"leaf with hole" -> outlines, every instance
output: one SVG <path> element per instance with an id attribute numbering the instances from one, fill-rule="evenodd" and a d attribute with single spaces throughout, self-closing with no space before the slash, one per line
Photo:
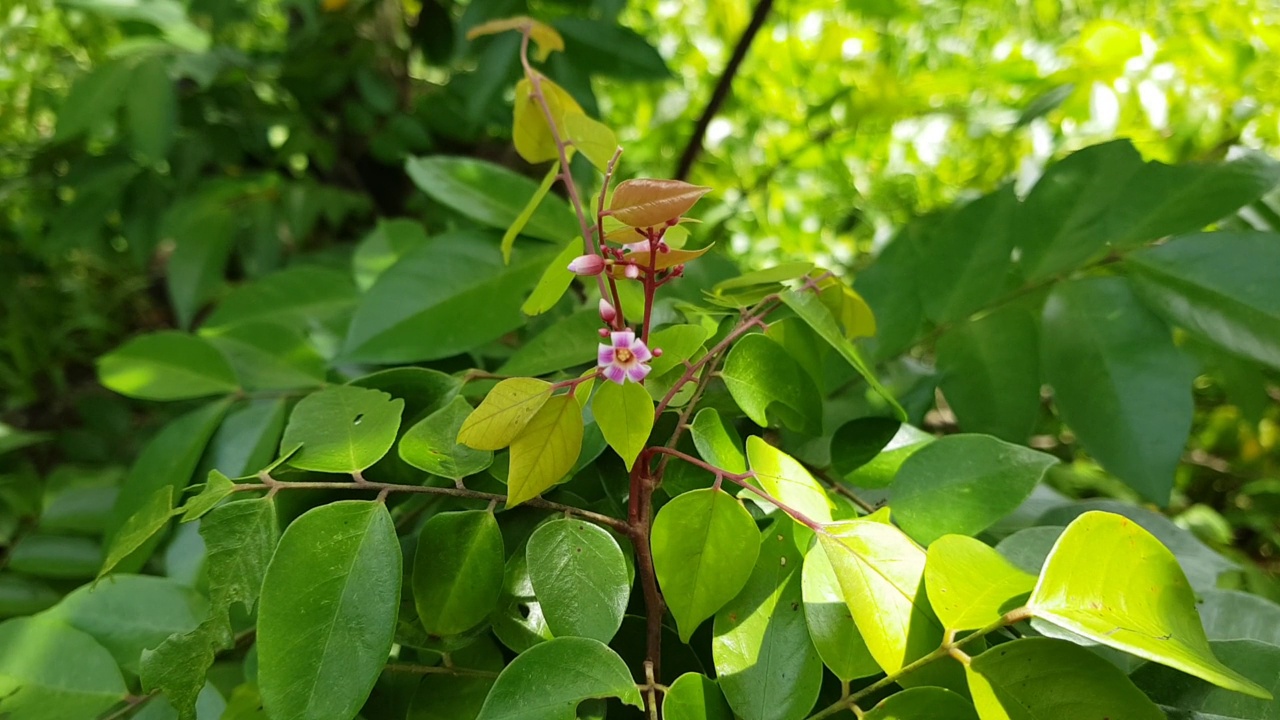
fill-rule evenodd
<path id="1" fill-rule="evenodd" d="M 405 402 L 380 391 L 352 386 L 334 386 L 314 393 L 299 401 L 292 412 L 281 441 L 281 452 L 300 446 L 299 450 L 288 459 L 289 464 L 299 469 L 335 473 L 355 473 L 370 467 L 384 456 L 395 443 Z"/>

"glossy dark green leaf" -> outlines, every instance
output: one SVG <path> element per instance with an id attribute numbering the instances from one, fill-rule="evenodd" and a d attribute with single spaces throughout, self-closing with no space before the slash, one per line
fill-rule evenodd
<path id="1" fill-rule="evenodd" d="M 554 21 L 553 26 L 565 38 L 565 55 L 575 63 L 591 69 L 592 73 L 628 80 L 661 80 L 670 77 L 671 73 L 660 54 L 644 37 L 632 30 L 609 21 L 572 17 L 567 17 Z"/>
<path id="2" fill-rule="evenodd" d="M 903 423 L 882 450 L 871 459 L 845 475 L 846 481 L 858 487 L 873 488 L 886 487 L 893 482 L 901 466 L 909 457 L 935 439 L 933 435 L 908 424 Z M 833 438 L 832 457 L 836 457 L 838 452 L 834 446 L 835 438 Z"/>
<path id="3" fill-rule="evenodd" d="M 223 299 L 202 324 L 201 334 L 216 333 L 223 329 L 244 323 L 265 321 L 282 323 L 300 329 L 312 322 L 327 324 L 348 316 L 355 304 L 357 297 L 356 288 L 348 273 L 321 267 L 299 265 L 264 277 L 236 288 Z"/>
<path id="4" fill-rule="evenodd" d="M 853 420 L 840 426 L 832 436 L 830 453 L 832 469 L 842 477 L 847 477 L 852 473 L 875 459 L 893 440 L 900 430 L 902 424 L 895 419 L 882 417 L 866 417 Z M 892 471 L 896 473 L 896 465 Z"/>
<path id="5" fill-rule="evenodd" d="M 603 382 L 592 399 L 592 412 L 605 440 L 623 460 L 629 472 L 647 443 L 654 425 L 654 402 L 643 386 L 630 382 L 622 384 Z"/>
<path id="6" fill-rule="evenodd" d="M 760 334 L 751 334 L 740 339 L 730 351 L 721 374 L 733 398 L 748 417 L 759 426 L 769 427 L 771 416 L 779 419 L 789 427 L 801 432 L 816 432 L 820 429 L 822 400 L 809 374 L 776 342 Z"/>
<path id="7" fill-rule="evenodd" d="M 406 420 L 417 420 L 442 408 L 461 392 L 463 384 L 460 379 L 437 370 L 417 367 L 400 367 L 380 371 L 352 380 L 348 384 L 354 386 L 380 390 L 405 401 L 405 407 L 402 417 Z"/>
<path id="8" fill-rule="evenodd" d="M 1042 359 L 1046 381 L 1052 386 L 1059 411 L 1087 451 L 1104 466 L 1152 502 L 1167 504 L 1174 474 L 1191 426 L 1193 405 L 1190 386 L 1195 371 L 1191 363 L 1173 343 L 1169 328 L 1141 305 L 1124 279 L 1109 277 L 1072 281 L 1056 286 L 1044 308 Z"/>
<path id="9" fill-rule="evenodd" d="M 88 538 L 37 533 L 26 536 L 9 550 L 7 568 L 35 577 L 78 580 L 94 578 L 102 564 L 104 550 L 96 540 Z"/>
<path id="10" fill-rule="evenodd" d="M 538 189 L 538 183 L 495 164 L 470 158 L 433 156 L 410 158 L 405 163 L 406 172 L 417 186 L 438 202 L 483 225 L 504 230 L 514 222 L 527 201 Z M 547 197 L 525 224 L 524 235 L 558 243 L 581 232 L 573 212 L 565 202 L 556 197 Z"/>
<path id="11" fill-rule="evenodd" d="M 581 519 L 556 519 L 541 525 L 528 540 L 526 551 L 529 577 L 548 627 L 556 637 L 577 636 L 608 642 L 619 629 L 630 595 L 630 580 L 622 551 L 615 539 L 600 527 Z"/>
<path id="12" fill-rule="evenodd" d="M 1010 256 L 1014 243 L 1012 223 L 1017 201 L 1011 185 L 968 204 L 951 214 L 922 239 L 918 270 L 922 304 L 927 316 L 937 323 L 957 321 L 982 308 L 990 301 L 999 296 L 1003 288 L 1002 280 L 1010 268 Z"/>
<path id="13" fill-rule="evenodd" d="M 484 620 L 497 605 L 503 582 L 504 562 L 503 539 L 493 514 L 487 511 L 443 512 L 429 519 L 420 532 L 414 562 L 412 583 L 415 605 L 425 631 L 434 635 L 453 635 L 469 630 Z"/>
<path id="14" fill-rule="evenodd" d="M 498 374 L 535 376 L 542 375 L 595 361 L 600 338 L 596 332 L 603 325 L 596 309 L 586 309 L 577 312 L 555 323 L 520 347 L 498 370 Z"/>
<path id="15" fill-rule="evenodd" d="M 802 556 L 795 545 L 789 520 L 764 530 L 755 567 L 744 589 L 715 615 L 712 655 L 720 687 L 734 713 L 745 720 L 799 720 L 807 716 L 816 702 L 822 678 L 822 662 L 810 639 L 805 620 L 801 583 Z"/>
<path id="16" fill-rule="evenodd" d="M 16 618 L 0 623 L 0 716 L 24 720 L 55 720 L 96 717 L 125 698 L 128 692 L 120 671 L 110 653 L 90 636 L 62 622 L 37 618 Z"/>
<path id="17" fill-rule="evenodd" d="M 805 556 L 802 573 L 802 591 L 806 622 L 812 642 L 827 668 L 839 679 L 847 681 L 879 674 L 880 668 L 872 656 L 855 623 L 836 574 L 824 551 L 814 546 Z"/>
<path id="18" fill-rule="evenodd" d="M 299 450 L 288 458 L 289 464 L 300 469 L 322 472 L 351 473 L 366 469 L 383 457 L 395 442 L 405 402 L 380 391 L 350 386 L 333 386 L 314 393 L 299 401 L 292 411 L 281 442 L 282 453 L 300 446 Z"/>
<path id="19" fill-rule="evenodd" d="M 249 390 L 283 390 L 320 387 L 326 378 L 326 362 L 303 335 L 301 331 L 283 323 L 255 321 L 237 324 L 207 338 L 230 361 L 241 384 Z"/>
<path id="20" fill-rule="evenodd" d="M 979 720 L 979 716 L 968 699 L 950 690 L 940 687 L 924 687 L 910 688 L 889 696 L 865 713 L 862 720 L 915 720 L 926 718 L 933 720 Z"/>
<path id="21" fill-rule="evenodd" d="M 1280 369 L 1280 287 L 1275 281 L 1273 268 L 1280 267 L 1280 235 L 1268 233 L 1205 233 L 1176 238 L 1166 243 L 1130 255 L 1128 259 L 1135 271 L 1132 276 L 1135 289 L 1151 309 L 1169 321 L 1234 353 Z"/>
<path id="22" fill-rule="evenodd" d="M 984 435 L 949 435 L 932 442 L 913 454 L 903 462 L 891 487 L 894 518 L 905 532 L 925 546 L 945 534 L 975 535 L 1016 509 L 1028 496 L 1050 467 L 1058 462 L 1055 457 Z"/>
<path id="23" fill-rule="evenodd" d="M 130 397 L 153 400 L 180 400 L 235 392 L 239 385 L 230 365 L 222 354 L 206 340 L 183 332 L 167 331 L 136 337 L 98 360 L 98 379 L 105 387 Z"/>
<path id="24" fill-rule="evenodd" d="M 997 646 L 973 658 L 966 671 L 974 703 L 982 720 L 1047 720 L 1051 718 L 1123 718 L 1127 720 L 1160 720 L 1165 716 L 1119 669 L 1082 647 L 1064 641 L 1045 638 L 1026 638 Z"/>
<path id="25" fill-rule="evenodd" d="M 700 674 L 694 673 L 685 673 L 677 678 L 669 687 L 664 695 L 662 705 L 662 720 L 733 720 L 733 714 L 716 682 Z"/>
<path id="26" fill-rule="evenodd" d="M 1104 645 L 1187 672 L 1226 688 L 1259 697 L 1267 696 L 1265 690 L 1220 662 L 1213 654 L 1196 610 L 1194 593 L 1173 554 L 1146 530 L 1124 516 L 1101 512 L 1087 512 L 1072 522 L 1054 546 L 1027 606 L 1034 616 Z"/>
<path id="27" fill-rule="evenodd" d="M 1150 663 L 1136 670 L 1131 677 L 1134 684 L 1157 703 L 1172 710 L 1170 717 L 1180 720 L 1280 720 L 1280 703 L 1247 696 L 1220 688 L 1167 667 Z M 1253 640 L 1232 640 L 1211 642 L 1212 651 L 1225 663 L 1264 688 L 1274 696 L 1280 691 L 1280 647 Z"/>
<path id="28" fill-rule="evenodd" d="M 655 518 L 651 535 L 653 559 L 659 583 L 668 607 L 676 621 L 682 642 L 687 642 L 697 627 L 737 595 L 751 577 L 759 547 L 759 533 L 753 519 L 737 500 L 724 491 L 708 488 L 681 494 L 662 507 Z"/>
<path id="29" fill-rule="evenodd" d="M 961 535 L 946 535 L 932 542 L 928 548 L 925 570 L 926 587 L 931 606 L 946 628 L 953 630 L 979 629 L 994 623 L 1006 613 L 1020 606 L 1036 584 L 1036 577 L 1019 569 L 1010 563 L 994 549 L 979 540 Z"/>
<path id="30" fill-rule="evenodd" d="M 516 653 L 521 653 L 552 637 L 538 600 L 535 596 L 529 576 L 527 558 L 523 548 L 518 548 L 508 559 L 504 569 L 503 586 L 498 605 L 490 617 L 494 634 L 502 643 Z"/>
<path id="31" fill-rule="evenodd" d="M 493 237 L 478 231 L 460 231 L 431 238 L 426 245 L 410 252 L 380 277 L 361 300 L 351 323 L 341 354 L 348 361 L 387 364 L 439 359 L 468 351 L 520 327 L 527 321 L 519 306 L 550 257 L 548 253 L 517 253 L 511 265 L 504 265 Z"/>
<path id="32" fill-rule="evenodd" d="M 575 709 L 584 699 L 613 697 L 636 708 L 643 708 L 643 701 L 626 665 L 616 653 L 597 640 L 579 637 L 568 637 L 549 640 L 521 653 L 500 674 L 479 715 L 479 720 L 575 720 Z"/>
<path id="33" fill-rule="evenodd" d="M 89 635 L 110 652 L 120 666 L 132 673 L 138 673 L 142 651 L 157 646 L 170 635 L 194 630 L 206 614 L 208 602 L 194 591 L 165 578 L 137 575 L 116 575 L 82 587 L 69 594 L 59 604 L 41 616 L 47 619 L 63 622 Z"/>
<path id="34" fill-rule="evenodd" d="M 1023 442 L 1031 432 L 1040 410 L 1039 342 L 1036 321 L 1025 308 L 1010 304 L 978 319 L 959 324 L 944 334 L 937 344 L 937 367 L 942 374 L 941 388 L 962 429 L 967 432 L 989 434 L 1011 442 Z"/>
<path id="35" fill-rule="evenodd" d="M 430 473 L 455 480 L 477 473 L 489 467 L 493 460 L 492 451 L 476 450 L 458 442 L 457 437 L 464 422 L 473 410 L 464 398 L 456 397 L 452 402 L 423 419 L 408 429 L 400 440 L 398 451 L 401 459 L 413 466 Z"/>
<path id="36" fill-rule="evenodd" d="M 391 651 L 401 589 L 401 554 L 393 520 L 382 502 L 340 501 L 315 508 L 294 521 L 285 532 L 263 580 L 258 622 L 259 681 L 264 708 L 270 717 L 280 720 L 353 717 L 365 702 Z"/>

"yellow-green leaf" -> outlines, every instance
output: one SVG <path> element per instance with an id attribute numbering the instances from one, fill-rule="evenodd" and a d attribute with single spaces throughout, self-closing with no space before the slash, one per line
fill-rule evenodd
<path id="1" fill-rule="evenodd" d="M 583 252 L 583 244 L 581 239 L 575 238 L 567 243 L 562 250 L 544 271 L 533 291 L 522 305 L 520 310 L 527 315 L 537 315 L 545 312 L 554 307 L 570 286 L 575 275 L 566 268 L 572 260 Z"/>
<path id="2" fill-rule="evenodd" d="M 946 535 L 932 542 L 928 549 L 925 570 L 926 589 L 931 606 L 946 628 L 953 630 L 977 629 L 989 625 L 1020 604 L 1035 586 L 1036 578 L 1014 566 L 993 548 L 976 539 L 961 535 Z"/>
<path id="3" fill-rule="evenodd" d="M 533 378 L 511 378 L 498 383 L 492 388 L 482 403 L 464 421 L 457 438 L 459 442 L 479 450 L 499 450 L 509 446 L 551 396 L 552 384 Z"/>
<path id="4" fill-rule="evenodd" d="M 580 407 L 571 393 L 548 399 L 528 422 L 521 434 L 511 443 L 507 506 L 512 507 L 535 497 L 561 481 L 573 468 L 581 451 L 584 428 Z"/>
<path id="5" fill-rule="evenodd" d="M 769 444 L 757 436 L 750 436 L 746 443 L 748 463 L 760 488 L 791 508 L 803 513 L 810 519 L 823 523 L 832 522 L 831 511 L 833 504 L 823 489 L 813 477 L 798 461 Z"/>
<path id="6" fill-rule="evenodd" d="M 598 169 L 604 173 L 618 148 L 618 143 L 615 133 L 606 125 L 583 114 L 567 114 L 564 118 L 564 127 L 567 139 Z"/>
<path id="7" fill-rule="evenodd" d="M 514 221 L 505 232 L 500 245 L 504 263 L 509 264 L 511 254 L 515 240 L 536 211 L 541 202 L 550 190 L 560 171 L 560 164 L 558 159 L 551 167 L 541 183 Z"/>
<path id="8" fill-rule="evenodd" d="M 1028 605 L 1034 616 L 1100 643 L 1185 672 L 1223 687 L 1265 699 L 1272 696 L 1263 688 L 1223 664 L 1213 654 L 1195 607 L 1195 595 L 1173 553 L 1142 527 L 1122 515 L 1093 511 L 1082 514 L 1068 526 L 1050 553 Z"/>
<path id="9" fill-rule="evenodd" d="M 512 30 L 527 34 L 537 47 L 535 57 L 540 62 L 545 61 L 552 51 L 564 52 L 564 42 L 562 36 L 552 27 L 526 16 L 512 16 L 514 17 L 492 20 L 473 27 L 467 32 L 467 40 L 473 40 L 482 36 L 496 34 Z"/>
<path id="10" fill-rule="evenodd" d="M 528 77 L 518 81 L 515 91 L 513 141 L 517 151 L 527 162 L 538 163 L 559 158 L 559 151 L 547 119 L 547 112 L 533 95 L 533 85 Z M 583 114 L 581 107 L 565 90 L 544 76 L 536 75 L 540 90 L 555 125 L 555 134 L 565 139 L 564 119 L 566 115 Z"/>
<path id="11" fill-rule="evenodd" d="M 630 471 L 649 437 L 654 423 L 654 403 L 648 392 L 640 384 L 629 382 L 620 385 L 612 382 L 605 382 L 596 393 L 592 405 L 595 419 L 606 441 L 620 456 Z"/>

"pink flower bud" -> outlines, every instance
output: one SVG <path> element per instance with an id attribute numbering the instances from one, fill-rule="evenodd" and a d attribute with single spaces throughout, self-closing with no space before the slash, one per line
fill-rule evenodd
<path id="1" fill-rule="evenodd" d="M 576 258 L 568 265 L 568 269 L 575 274 L 585 276 L 594 276 L 599 274 L 604 270 L 605 262 L 603 258 L 597 255 L 583 255 Z"/>
<path id="2" fill-rule="evenodd" d="M 630 263 L 625 266 L 624 274 L 627 278 L 632 279 L 638 278 L 640 274 L 640 270 L 639 266 L 633 263 Z"/>
<path id="3" fill-rule="evenodd" d="M 605 299 L 601 298 L 599 302 L 599 312 L 602 319 L 605 323 L 611 323 L 616 319 L 617 315 L 615 308 L 607 301 Z"/>

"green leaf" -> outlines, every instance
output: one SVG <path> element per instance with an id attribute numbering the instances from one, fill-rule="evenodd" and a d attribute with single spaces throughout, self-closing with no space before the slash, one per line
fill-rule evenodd
<path id="1" fill-rule="evenodd" d="M 1207 635 L 1211 641 L 1226 640 L 1254 640 L 1274 645 L 1280 645 L 1280 605 L 1260 596 L 1229 590 L 1209 590 L 1201 592 L 1198 610 Z"/>
<path id="2" fill-rule="evenodd" d="M 129 397 L 152 400 L 177 400 L 232 393 L 239 388 L 235 375 L 225 357 L 210 343 L 198 337 L 177 331 L 166 331 L 137 337 L 98 359 L 98 380 L 109 389 Z"/>
<path id="3" fill-rule="evenodd" d="M 1012 219 L 1018 200 L 1010 184 L 954 211 L 922 238 L 920 245 L 920 262 L 917 267 L 920 298 L 927 317 L 939 324 L 959 320 L 982 308 L 1001 293 L 1004 287 L 1002 280 L 1011 267 L 1010 256 L 1013 246 Z"/>
<path id="4" fill-rule="evenodd" d="M 807 716 L 817 700 L 822 678 L 822 662 L 811 642 L 805 621 L 800 574 L 802 559 L 791 532 L 792 522 L 774 523 L 763 533 L 756 565 L 746 585 L 734 599 L 715 614 L 712 654 L 719 685 L 735 714 L 745 720 L 799 720 Z"/>
<path id="5" fill-rule="evenodd" d="M 906 421 L 906 413 L 891 393 L 881 384 L 829 310 L 818 296 L 809 291 L 784 291 L 779 295 L 783 302 L 790 308 L 857 371 L 877 394 L 892 408 L 899 419 Z"/>
<path id="6" fill-rule="evenodd" d="M 499 375 L 541 375 L 595 361 L 599 340 L 598 329 L 603 326 L 599 313 L 594 309 L 584 309 L 556 322 L 516 350 L 498 370 Z"/>
<path id="7" fill-rule="evenodd" d="M 364 703 L 386 663 L 392 646 L 401 589 L 402 558 L 393 520 L 382 502 L 340 501 L 312 509 L 293 522 L 285 532 L 263 580 L 257 638 L 259 665 L 258 680 L 266 713 L 276 720 L 328 717 L 353 718 Z"/>
<path id="8" fill-rule="evenodd" d="M 740 339 L 730 351 L 721 374 L 735 402 L 751 420 L 762 427 L 770 426 L 770 416 L 776 417 L 789 427 L 800 432 L 815 433 L 819 431 L 822 411 L 822 401 L 817 388 L 808 373 L 778 343 L 760 334 L 751 334 Z"/>
<path id="9" fill-rule="evenodd" d="M 178 104 L 173 82 L 168 73 L 169 60 L 155 55 L 143 61 L 133 70 L 129 83 L 128 94 L 125 99 L 126 118 L 134 151 L 150 164 L 166 158 L 174 139 L 177 122 Z"/>
<path id="10" fill-rule="evenodd" d="M 54 140 L 64 141 L 86 133 L 92 134 L 97 128 L 107 123 L 124 101 L 128 90 L 132 72 L 130 64 L 120 58 L 100 63 L 91 71 L 77 77 L 57 114 L 57 124 Z"/>
<path id="11" fill-rule="evenodd" d="M 1121 515 L 1088 511 L 1070 524 L 1051 552 L 1028 604 L 1035 616 L 1096 642 L 1175 668 L 1233 690 L 1260 697 L 1271 697 L 1264 689 L 1216 660 L 1195 609 L 1195 596 L 1173 554 L 1146 530 Z"/>
<path id="12" fill-rule="evenodd" d="M 208 603 L 196 592 L 171 580 L 152 576 L 132 575 L 116 575 L 77 589 L 65 597 L 58 605 L 44 613 L 40 617 L 65 623 L 89 635 L 108 650 L 122 668 L 134 674 L 139 672 L 141 654 L 145 649 L 157 646 L 172 634 L 188 632 L 195 629 L 206 614 Z"/>
<path id="13" fill-rule="evenodd" d="M 459 231 L 431 238 L 427 244 L 411 252 L 383 274 L 361 300 L 350 325 L 340 356 L 348 362 L 397 364 L 439 359 L 471 350 L 524 325 L 526 318 L 518 307 L 548 259 L 548 253 L 518 253 L 513 265 L 504 265 L 493 237 L 478 231 Z"/>
<path id="14" fill-rule="evenodd" d="M 513 507 L 539 495 L 561 481 L 574 467 L 582 448 L 584 425 L 580 407 L 572 394 L 549 398 L 532 417 L 519 435 L 511 442 L 507 507 Z"/>
<path id="15" fill-rule="evenodd" d="M 1035 320 L 1024 307 L 1010 305 L 948 330 L 938 342 L 936 352 L 937 367 L 942 375 L 941 389 L 965 432 L 989 434 L 1011 442 L 1024 442 L 1031 432 L 1040 413 L 1039 337 Z"/>
<path id="16" fill-rule="evenodd" d="M 557 159 L 551 166 L 538 187 L 509 227 L 505 229 L 500 245 L 504 263 L 510 263 L 512 249 L 517 236 L 522 232 L 550 190 L 560 173 L 560 164 Z"/>
<path id="17" fill-rule="evenodd" d="M 846 477 L 876 459 L 890 444 L 905 426 L 895 419 L 880 417 L 863 417 L 848 422 L 838 428 L 832 436 L 830 453 L 831 459 L 831 467 L 840 477 Z M 894 465 L 889 480 L 896 473 L 898 465 Z"/>
<path id="18" fill-rule="evenodd" d="M 662 710 L 663 720 L 733 720 L 732 712 L 716 682 L 698 673 L 689 672 L 681 675 L 670 685 L 663 697 Z"/>
<path id="19" fill-rule="evenodd" d="M 759 548 L 759 533 L 751 516 L 736 499 L 722 490 L 707 488 L 684 493 L 674 498 L 659 510 L 653 524 L 651 538 L 654 567 L 667 605 L 676 621 L 681 641 L 687 643 L 698 626 L 736 596 L 750 578 Z"/>
<path id="20" fill-rule="evenodd" d="M 428 243 L 428 237 L 422 223 L 408 219 L 389 219 L 381 218 L 375 226 L 357 245 L 352 256 L 353 272 L 356 284 L 361 291 L 367 291 L 381 275 L 408 253 Z"/>
<path id="21" fill-rule="evenodd" d="M 1280 235 L 1263 233 L 1207 233 L 1176 238 L 1166 243 L 1130 255 L 1127 260 L 1133 268 L 1132 281 L 1136 290 L 1150 308 L 1167 320 L 1238 355 L 1280 368 L 1280 293 L 1272 269 L 1280 266 Z"/>
<path id="22" fill-rule="evenodd" d="M 1181 672 L 1155 664 L 1148 664 L 1137 669 L 1131 676 L 1133 683 L 1157 703 L 1176 710 L 1170 717 L 1200 720 L 1280 720 L 1280 705 L 1272 701 L 1245 697 L 1201 681 L 1189 678 Z M 1274 696 L 1280 691 L 1280 647 L 1253 640 L 1211 642 L 1212 651 L 1228 665 L 1266 689 Z M 1187 711 L 1185 715 L 1176 711 Z"/>
<path id="23" fill-rule="evenodd" d="M 643 701 L 626 665 L 616 653 L 598 640 L 576 637 L 551 639 L 521 653 L 501 672 L 480 713 L 478 720 L 575 720 L 577 707 L 582 701 L 593 698 L 617 698 L 627 705 L 642 709 Z"/>
<path id="24" fill-rule="evenodd" d="M 114 533 L 98 576 L 101 577 L 111 572 L 120 562 L 143 546 L 154 536 L 166 527 L 170 518 L 174 515 L 173 498 L 173 486 L 165 485 L 155 491 L 139 509 Z"/>
<path id="25" fill-rule="evenodd" d="M 473 410 L 464 398 L 456 397 L 452 402 L 410 427 L 399 441 L 399 456 L 410 465 L 435 475 L 456 480 L 482 471 L 490 466 L 493 460 L 492 452 L 474 449 L 458 442 L 459 433 Z"/>
<path id="26" fill-rule="evenodd" d="M 475 159 L 459 157 L 432 156 L 408 158 L 405 165 L 406 172 L 416 185 L 435 200 L 469 218 L 489 227 L 505 230 L 514 223 L 528 199 L 538 191 L 538 183 L 498 165 Z M 580 234 L 577 220 L 567 203 L 557 197 L 547 197 L 538 207 L 523 229 L 525 235 L 551 242 L 561 242 L 565 238 Z"/>
<path id="27" fill-rule="evenodd" d="M 521 306 L 521 311 L 528 315 L 536 315 L 544 313 L 554 307 L 571 285 L 575 275 L 566 268 L 573 259 L 582 254 L 583 246 L 581 239 L 575 237 L 566 244 L 558 255 L 547 265 L 533 291 Z"/>
<path id="28" fill-rule="evenodd" d="M 209 337 L 209 341 L 230 361 L 241 384 L 249 390 L 286 390 L 302 388 L 314 388 L 324 384 L 327 370 L 325 361 L 298 329 L 281 323 L 255 321 L 238 324 Z"/>
<path id="29" fill-rule="evenodd" d="M 473 676 L 452 676 L 444 674 L 424 676 L 412 699 L 406 720 L 476 720 L 496 678 Z M 496 644 L 488 638 L 484 638 L 451 654 L 455 667 L 491 672 L 495 675 L 503 669 L 505 660 Z"/>
<path id="30" fill-rule="evenodd" d="M 1148 499 L 1159 504 L 1167 504 L 1177 466 L 1191 426 L 1193 407 L 1191 386 L 1195 368 L 1173 343 L 1168 327 L 1139 304 L 1125 280 L 1112 277 L 1079 280 L 1059 284 L 1049 297 L 1043 313 L 1043 369 L 1061 415 L 1090 455 Z"/>
<path id="31" fill-rule="evenodd" d="M 749 436 L 746 442 L 747 460 L 755 480 L 759 487 L 781 502 L 820 523 L 831 522 L 833 504 L 823 488 L 798 461 L 756 436 Z"/>
<path id="32" fill-rule="evenodd" d="M 690 432 L 695 446 L 703 460 L 723 470 L 733 473 L 743 473 L 747 470 L 742 441 L 731 425 L 726 425 L 715 408 L 703 408 L 695 415 Z"/>
<path id="33" fill-rule="evenodd" d="M 662 349 L 662 356 L 651 359 L 650 364 L 654 377 L 663 375 L 677 368 L 699 351 L 708 336 L 707 329 L 697 325 L 683 325 L 674 325 L 651 333 L 649 345 L 651 349 Z"/>
<path id="34" fill-rule="evenodd" d="M 948 630 L 969 630 L 988 626 L 1024 602 L 1036 583 L 1036 577 L 1017 568 L 992 548 L 981 541 L 961 535 L 946 535 L 929 544 L 925 569 L 926 589 L 932 608 Z"/>
<path id="35" fill-rule="evenodd" d="M 460 429 L 457 440 L 473 448 L 483 450 L 500 450 L 511 444 L 549 400 L 553 389 L 550 383 L 532 378 L 512 378 L 502 381 L 493 387 L 482 402 L 468 417 Z"/>
<path id="36" fill-rule="evenodd" d="M 44 582 L 13 573 L 0 573 L 0 617 L 4 618 L 35 614 L 54 605 L 61 599 L 62 595 Z"/>
<path id="37" fill-rule="evenodd" d="M 846 602 L 865 643 L 878 664 L 888 673 L 897 672 L 905 665 L 937 648 L 942 640 L 943 628 L 927 601 L 924 583 L 926 553 L 900 530 L 889 524 L 866 519 L 841 523 L 827 527 L 831 534 L 819 534 L 820 545 L 808 554 L 811 559 L 819 550 L 824 552 L 836 574 Z"/>
<path id="38" fill-rule="evenodd" d="M 350 386 L 333 386 L 309 395 L 294 406 L 280 444 L 282 452 L 302 446 L 288 461 L 293 467 L 320 472 L 351 473 L 361 471 L 371 466 L 384 456 L 396 441 L 404 402 L 380 391 Z"/>
<path id="39" fill-rule="evenodd" d="M 230 199 L 223 194 L 212 192 L 195 195 L 174 205 L 165 215 L 162 228 L 165 237 L 172 238 L 177 242 L 167 260 L 165 270 L 167 294 L 181 328 L 190 328 L 195 317 L 208 301 L 217 296 L 225 283 L 225 269 L 232 250 L 236 231 L 236 218 L 229 206 Z"/>
<path id="40" fill-rule="evenodd" d="M 1160 720 L 1165 716 L 1118 668 L 1084 648 L 1065 641 L 1043 638 L 1026 638 L 997 646 L 973 658 L 966 670 L 974 703 L 982 720 L 1038 720 L 1052 718 L 1123 718 L 1127 720 Z"/>
<path id="41" fill-rule="evenodd" d="M 412 576 L 412 584 L 415 606 L 426 631 L 434 635 L 453 635 L 469 630 L 482 622 L 496 606 L 502 588 L 504 572 L 504 551 L 502 535 L 493 514 L 487 511 L 458 511 L 436 514 L 425 523 L 419 535 Z"/>
<path id="42" fill-rule="evenodd" d="M 299 265 L 264 277 L 235 289 L 222 300 L 203 323 L 201 329 L 201 334 L 215 334 L 230 327 L 244 323 L 263 321 L 280 323 L 301 329 L 313 322 L 328 324 L 347 317 L 357 298 L 356 287 L 347 273 L 329 268 Z"/>
<path id="43" fill-rule="evenodd" d="M 925 687 L 910 688 L 892 695 L 879 703 L 864 714 L 863 720 L 916 720 L 922 718 L 933 720 L 980 720 L 969 699 L 943 687 Z"/>
<path id="44" fill-rule="evenodd" d="M 76 580 L 93 578 L 102 564 L 103 553 L 100 544 L 89 538 L 53 535 L 38 533 L 25 536 L 9 551 L 7 567 L 15 571 L 35 577 Z"/>
<path id="45" fill-rule="evenodd" d="M 924 446 L 903 462 L 891 487 L 894 518 L 906 533 L 925 546 L 944 534 L 976 535 L 1016 509 L 1029 495 L 1051 465 L 1059 461 L 1053 456 L 982 435 L 948 435 Z"/>
<path id="46" fill-rule="evenodd" d="M 417 367 L 401 367 L 379 371 L 350 381 L 348 385 L 380 390 L 405 401 L 405 409 L 402 416 L 410 420 L 420 419 L 444 407 L 462 391 L 463 383 L 460 379 L 437 370 Z"/>
<path id="47" fill-rule="evenodd" d="M 555 637 L 573 636 L 593 638 L 602 642 L 609 642 L 620 627 L 630 594 L 630 581 L 625 560 L 617 541 L 602 528 L 579 519 L 556 519 L 543 524 L 530 536 L 526 549 L 529 578 L 549 628 Z"/>
<path id="48" fill-rule="evenodd" d="M 289 402 L 287 398 L 277 397 L 249 401 L 229 412 L 213 436 L 206 458 L 206 463 L 229 477 L 242 477 L 263 469 L 276 458 L 281 436 L 286 423 Z"/>
<path id="49" fill-rule="evenodd" d="M 880 668 L 871 654 L 856 625 L 833 567 L 822 548 L 814 547 L 805 555 L 802 573 L 802 591 L 807 625 L 812 642 L 824 663 L 838 679 L 847 681 L 879 674 Z"/>
<path id="50" fill-rule="evenodd" d="M 564 130 L 566 139 L 601 172 L 606 172 L 619 146 L 615 133 L 606 125 L 583 114 L 566 114 L 564 118 Z"/>
<path id="51" fill-rule="evenodd" d="M 620 385 L 612 382 L 604 382 L 594 396 L 592 403 L 593 414 L 606 442 L 614 449 L 623 460 L 628 472 L 632 469 L 636 459 L 647 443 L 654 424 L 654 403 L 649 394 L 641 384 L 628 382 Z"/>
<path id="52" fill-rule="evenodd" d="M 504 569 L 503 589 L 498 608 L 490 617 L 494 634 L 502 643 L 518 654 L 552 637 L 544 619 L 540 604 L 535 596 L 529 576 L 526 553 L 521 548 L 511 554 Z"/>
<path id="53" fill-rule="evenodd" d="M 553 25 L 564 38 L 566 56 L 597 74 L 629 80 L 659 80 L 669 78 L 671 74 L 659 52 L 639 34 L 632 30 L 609 21 L 567 17 L 556 20 Z"/>
<path id="54" fill-rule="evenodd" d="M 62 623 L 38 618 L 15 618 L 0 624 L 0 715 L 23 720 L 58 720 L 96 717 L 124 699 L 128 692 L 120 672 L 110 653 L 87 634 Z"/>

